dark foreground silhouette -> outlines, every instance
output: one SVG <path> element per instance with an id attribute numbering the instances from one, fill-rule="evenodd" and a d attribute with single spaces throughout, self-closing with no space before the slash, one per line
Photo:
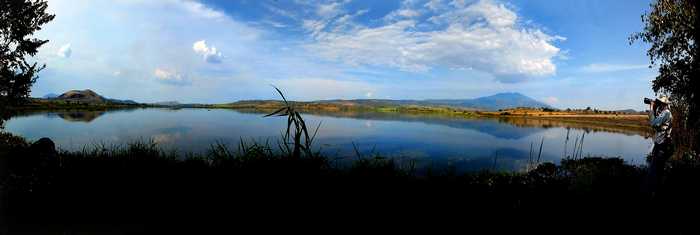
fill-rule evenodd
<path id="1" fill-rule="evenodd" d="M 497 225 L 486 227 L 492 231 L 508 230 L 569 233 L 587 230 L 601 231 L 648 232 L 660 229 L 666 234 L 693 231 L 692 223 L 697 207 L 700 167 L 691 163 L 674 163 L 666 176 L 665 185 L 652 197 L 644 190 L 645 168 L 627 165 L 619 158 L 588 158 L 564 161 L 559 165 L 546 163 L 527 173 L 479 172 L 457 175 L 435 170 L 425 175 L 415 175 L 389 160 L 377 159 L 359 159 L 347 168 L 333 168 L 326 157 L 316 156 L 295 158 L 276 154 L 262 146 L 254 144 L 231 151 L 215 148 L 208 154 L 179 160 L 175 154 L 166 153 L 147 143 L 137 143 L 118 149 L 98 149 L 80 152 L 56 152 L 52 142 L 45 138 L 30 145 L 19 138 L 6 135 L 2 144 L 2 217 L 3 233 L 18 234 L 108 234 L 158 233 L 192 231 L 193 235 L 221 229 L 236 231 L 252 227 L 259 230 L 288 229 L 281 224 L 294 224 L 295 228 L 318 229 L 322 226 L 333 226 L 338 229 L 380 225 L 405 229 L 437 222 L 438 228 L 451 227 L 471 231 L 484 220 Z M 565 230 L 553 229 L 550 225 L 569 225 Z"/>

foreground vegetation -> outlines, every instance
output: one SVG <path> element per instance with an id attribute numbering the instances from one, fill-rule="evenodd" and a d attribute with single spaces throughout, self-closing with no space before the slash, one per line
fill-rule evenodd
<path id="1" fill-rule="evenodd" d="M 186 217 L 189 224 L 225 218 L 229 220 L 260 216 L 266 213 L 291 216 L 300 210 L 317 215 L 342 215 L 348 213 L 367 213 L 371 211 L 397 216 L 416 213 L 420 216 L 436 213 L 444 209 L 474 213 L 571 214 L 582 216 L 587 212 L 600 216 L 631 216 L 636 219 L 645 219 L 646 213 L 672 211 L 676 213 L 694 209 L 700 177 L 700 165 L 679 161 L 673 162 L 663 188 L 652 198 L 645 189 L 646 167 L 625 164 L 620 158 L 588 158 L 563 160 L 560 165 L 544 162 L 528 172 L 498 172 L 484 171 L 459 174 L 443 169 L 434 169 L 423 175 L 416 174 L 410 164 L 402 164 L 376 156 L 360 158 L 345 167 L 336 166 L 329 157 L 312 152 L 296 157 L 266 144 L 242 143 L 234 148 L 215 144 L 208 153 L 183 155 L 162 150 L 152 142 L 137 142 L 124 146 L 97 146 L 74 152 L 54 150 L 50 141 L 40 140 L 32 144 L 10 134 L 2 134 L 0 153 L 3 169 L 2 181 L 4 217 L 11 230 L 35 233 L 42 231 L 82 231 L 103 232 L 107 229 L 134 231 L 162 226 L 171 227 L 173 222 Z M 105 222 L 111 226 L 84 227 Z"/>
<path id="2" fill-rule="evenodd" d="M 317 128 L 307 127 L 300 113 L 303 109 L 283 98 L 283 105 L 266 116 L 285 116 L 288 126 L 278 144 L 242 143 L 235 147 L 214 144 L 209 152 L 202 154 L 186 154 L 164 151 L 152 142 L 137 142 L 124 146 L 97 146 L 74 152 L 56 150 L 51 141 L 45 138 L 32 144 L 19 137 L 4 133 L 0 138 L 0 160 L 2 183 L 2 217 L 10 232 L 20 231 L 32 234 L 47 232 L 71 232 L 102 233 L 106 231 L 124 233 L 154 229 L 178 228 L 178 225 L 192 225 L 201 230 L 201 225 L 223 220 L 228 224 L 245 225 L 249 219 L 273 215 L 269 220 L 294 217 L 301 211 L 312 214 L 314 220 L 357 213 L 377 219 L 381 216 L 395 216 L 399 218 L 447 216 L 462 219 L 472 216 L 504 215 L 528 218 L 566 214 L 571 221 L 593 212 L 598 218 L 666 222 L 675 220 L 683 213 L 697 209 L 700 184 L 700 166 L 696 161 L 677 160 L 671 164 L 663 186 L 652 193 L 647 186 L 646 167 L 625 164 L 620 158 L 587 158 L 565 159 L 560 164 L 542 163 L 525 172 L 505 172 L 483 171 L 458 174 L 448 169 L 431 169 L 417 175 L 415 165 L 403 164 L 377 156 L 367 157 L 359 156 L 354 162 L 340 167 L 333 162 L 333 156 L 322 155 L 312 147 Z M 669 215 L 662 218 L 647 216 L 651 213 Z M 445 209 L 462 214 L 442 214 Z M 689 228 L 676 226 L 681 231 Z"/>
<path id="3" fill-rule="evenodd" d="M 343 218 L 359 213 L 366 220 L 383 219 L 448 218 L 463 221 L 472 216 L 488 218 L 492 215 L 505 215 L 538 220 L 547 216 L 566 214 L 572 219 L 594 213 L 600 218 L 650 220 L 644 213 L 682 212 L 694 209 L 700 175 L 700 167 L 692 162 L 675 162 L 667 176 L 665 185 L 653 193 L 647 188 L 646 168 L 629 164 L 618 158 L 587 158 L 565 159 L 559 164 L 541 163 L 524 172 L 505 172 L 485 171 L 457 173 L 448 169 L 417 170 L 414 164 L 404 164 L 378 156 L 361 156 L 347 165 L 336 165 L 332 156 L 323 155 L 312 146 L 317 128 L 307 127 L 296 104 L 287 101 L 279 90 L 285 105 L 266 115 L 286 118 L 287 128 L 277 144 L 246 143 L 242 141 L 236 148 L 215 143 L 209 152 L 201 154 L 187 154 L 165 151 L 152 142 L 135 142 L 125 146 L 95 146 L 74 152 L 57 150 L 50 139 L 41 139 L 33 143 L 7 133 L 0 134 L 0 161 L 2 224 L 6 225 L 9 233 L 127 233 L 173 229 L 192 226 L 199 232 L 213 223 L 230 225 L 225 229 L 235 229 L 259 218 L 266 218 L 265 223 L 296 218 L 301 211 L 309 214 L 315 223 L 334 223 L 328 218 Z M 687 228 L 681 226 L 674 228 L 682 231 Z M 674 216 L 660 218 L 670 221 Z"/>

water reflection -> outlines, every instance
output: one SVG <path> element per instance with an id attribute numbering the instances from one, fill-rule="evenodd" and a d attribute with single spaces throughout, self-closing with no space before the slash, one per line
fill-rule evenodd
<path id="1" fill-rule="evenodd" d="M 177 127 L 162 128 L 155 131 L 158 132 L 150 137 L 155 143 L 162 144 L 168 144 L 173 143 L 185 137 L 191 131 L 191 127 L 181 126 L 175 126 Z"/>
<path id="2" fill-rule="evenodd" d="M 49 117 L 59 117 L 63 119 L 64 120 L 72 122 L 91 122 L 93 121 L 102 115 L 106 113 L 106 111 L 63 111 L 61 112 L 50 113 L 46 115 Z"/>
<path id="3" fill-rule="evenodd" d="M 361 112 L 343 111 L 335 112 L 311 111 L 306 113 L 320 116 L 348 118 L 361 120 L 365 120 L 365 127 L 371 128 L 373 120 L 390 121 L 415 122 L 430 124 L 442 125 L 455 128 L 475 130 L 498 138 L 515 139 L 519 139 L 541 132 L 542 128 L 530 128 L 538 126 L 524 126 L 504 125 L 500 123 L 498 119 L 483 119 L 452 117 L 444 115 L 407 113 L 383 112 Z M 240 111 L 258 114 L 262 114 L 263 112 L 252 110 L 244 110 Z"/>
<path id="4" fill-rule="evenodd" d="M 497 119 L 498 121 L 520 127 L 556 128 L 560 128 L 561 127 L 569 129 L 569 128 L 585 130 L 587 132 L 605 132 L 618 133 L 628 135 L 638 135 L 648 137 L 652 136 L 649 128 L 635 127 L 631 127 L 611 125 L 594 125 L 573 121 L 567 121 L 552 119 L 538 119 L 518 117 L 501 117 Z"/>
<path id="5" fill-rule="evenodd" d="M 523 138 L 543 131 L 543 129 L 554 128 L 571 128 L 581 130 L 588 132 L 601 132 L 618 133 L 632 136 L 637 135 L 646 137 L 650 137 L 652 132 L 647 128 L 640 128 L 611 125 L 593 125 L 581 122 L 551 119 L 541 119 L 518 117 L 472 118 L 466 118 L 459 116 L 451 116 L 442 114 L 420 113 L 373 112 L 351 111 L 307 111 L 304 113 L 323 116 L 349 118 L 365 120 L 387 120 L 411 122 L 422 122 L 422 123 L 443 125 L 456 128 L 471 129 L 500 138 L 517 139 Z M 239 112 L 263 114 L 266 112 L 258 110 L 239 110 Z M 367 121 L 366 126 L 371 128 L 371 123 Z M 510 125 L 501 125 L 504 123 Z"/>
<path id="6" fill-rule="evenodd" d="M 642 135 L 622 130 L 588 127 L 580 125 L 542 120 L 504 119 L 476 119 L 454 118 L 436 115 L 354 112 L 340 112 L 328 113 L 317 112 L 305 114 L 308 126 L 322 125 L 317 137 L 317 147 L 330 156 L 339 158 L 338 163 L 358 158 L 353 146 L 357 146 L 363 156 L 371 156 L 373 152 L 386 157 L 419 161 L 422 166 L 448 166 L 460 171 L 479 169 L 519 170 L 524 168 L 531 156 L 531 144 L 537 148 L 543 140 L 542 161 L 557 162 L 571 151 L 575 137 L 586 133 L 585 145 L 581 152 L 582 156 L 593 155 L 619 156 L 631 163 L 644 163 L 643 158 L 651 146 L 651 141 Z M 274 144 L 287 124 L 283 118 L 263 118 L 261 113 L 242 112 L 231 110 L 183 109 L 178 110 L 162 109 L 137 109 L 128 111 L 79 113 L 65 112 L 34 113 L 14 117 L 6 123 L 6 130 L 33 140 L 43 137 L 52 138 L 60 148 L 68 150 L 80 150 L 86 145 L 102 142 L 121 144 L 140 139 L 151 139 L 167 149 L 189 152 L 206 152 L 212 144 L 218 142 L 235 146 L 241 140 L 269 141 Z M 567 133 L 571 139 L 566 143 Z"/>

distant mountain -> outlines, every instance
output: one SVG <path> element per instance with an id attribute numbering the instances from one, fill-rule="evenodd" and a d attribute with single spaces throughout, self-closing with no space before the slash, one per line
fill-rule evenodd
<path id="1" fill-rule="evenodd" d="M 106 99 L 108 102 L 120 104 L 139 104 L 138 102 L 131 100 L 127 100 L 111 99 Z"/>
<path id="2" fill-rule="evenodd" d="M 521 107 L 538 108 L 551 108 L 551 106 L 519 93 L 499 93 L 494 95 L 472 99 L 459 99 L 437 100 L 426 100 L 426 102 L 433 104 L 453 106 L 478 109 L 495 110 L 513 108 Z"/>
<path id="3" fill-rule="evenodd" d="M 139 104 L 132 100 L 123 100 L 106 98 L 89 89 L 85 90 L 71 90 L 64 93 L 56 97 L 55 99 L 71 101 L 83 103 L 106 103 L 127 104 Z"/>
<path id="4" fill-rule="evenodd" d="M 480 110 L 495 110 L 521 107 L 536 108 L 551 108 L 551 106 L 519 93 L 501 93 L 490 96 L 482 97 L 471 99 L 440 99 L 418 100 L 399 100 L 377 99 L 343 100 L 334 100 L 318 101 L 340 104 L 350 104 L 355 103 L 355 104 L 375 106 L 388 105 L 412 105 L 435 106 L 444 106 Z"/>
<path id="5" fill-rule="evenodd" d="M 162 101 L 164 102 L 160 102 L 152 103 L 153 105 L 164 106 L 178 106 L 183 105 L 177 101 Z"/>
<path id="6" fill-rule="evenodd" d="M 54 93 L 49 93 L 45 95 L 41 98 L 47 99 L 51 99 L 56 98 L 60 95 L 58 95 Z"/>
<path id="7" fill-rule="evenodd" d="M 622 110 L 616 110 L 613 112 L 628 113 L 639 113 L 643 111 L 639 111 L 632 109 L 624 109 Z"/>
<path id="8" fill-rule="evenodd" d="M 409 105 L 426 106 L 441 106 L 466 109 L 481 110 L 494 110 L 514 108 L 552 108 L 551 106 L 519 93 L 500 93 L 495 95 L 471 99 L 442 99 L 420 100 L 401 100 L 379 99 L 365 99 L 343 100 L 324 100 L 308 102 L 299 102 L 309 104 L 326 104 L 338 106 L 353 107 L 367 107 L 390 106 L 405 106 Z M 246 100 L 236 102 L 228 105 L 239 107 L 261 107 L 266 106 L 273 107 L 279 105 L 279 101 L 263 100 Z"/>

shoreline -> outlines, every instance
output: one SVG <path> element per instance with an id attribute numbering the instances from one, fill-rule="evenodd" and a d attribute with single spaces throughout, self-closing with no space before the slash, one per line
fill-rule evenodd
<path id="1" fill-rule="evenodd" d="M 586 129 L 590 129 L 594 131 L 605 131 L 618 133 L 635 134 L 647 137 L 650 137 L 653 133 L 648 124 L 648 116 L 639 114 L 587 114 L 571 112 L 552 112 L 552 114 L 536 113 L 538 114 L 515 114 L 503 115 L 506 111 L 493 112 L 485 111 L 473 111 L 442 107 L 396 107 L 391 109 L 387 108 L 366 108 L 344 109 L 339 108 L 333 109 L 323 109 L 301 106 L 300 111 L 304 113 L 348 117 L 357 116 L 357 113 L 369 113 L 407 115 L 456 119 L 490 119 L 508 123 L 518 126 L 539 127 L 566 127 Z M 262 107 L 249 107 L 215 107 L 218 109 L 230 109 L 248 112 L 263 113 L 276 111 L 277 107 L 264 106 Z"/>
<path id="2" fill-rule="evenodd" d="M 302 113 L 347 117 L 357 117 L 361 113 L 370 113 L 394 115 L 404 115 L 422 117 L 460 119 L 493 119 L 515 125 L 524 126 L 549 127 L 569 127 L 623 133 L 632 133 L 648 137 L 652 135 L 652 130 L 648 125 L 648 115 L 616 112 L 598 113 L 591 111 L 544 111 L 540 109 L 521 108 L 496 111 L 485 111 L 439 106 L 416 106 L 412 105 L 400 106 L 379 106 L 344 104 L 329 104 L 313 102 L 293 102 Z M 228 109 L 246 112 L 265 113 L 274 111 L 282 107 L 282 102 L 277 101 L 261 102 L 240 102 L 228 104 L 196 104 L 169 106 L 165 105 L 139 104 L 87 103 L 66 103 L 37 99 L 25 105 L 10 108 L 19 115 L 24 115 L 44 111 L 111 111 L 150 108 L 156 108 L 179 109 L 183 108 L 204 109 Z"/>

